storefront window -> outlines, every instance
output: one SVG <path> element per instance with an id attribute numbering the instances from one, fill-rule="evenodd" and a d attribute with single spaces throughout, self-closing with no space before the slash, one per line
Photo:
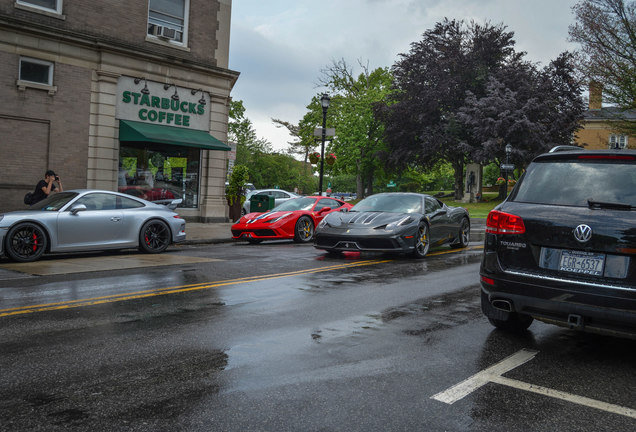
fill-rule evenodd
<path id="1" fill-rule="evenodd" d="M 183 147 L 150 143 L 127 143 L 120 146 L 118 186 L 119 191 L 151 201 L 182 198 L 184 202 L 178 207 L 187 208 L 198 208 L 199 194 L 199 172 L 200 150 L 196 148 Z"/>

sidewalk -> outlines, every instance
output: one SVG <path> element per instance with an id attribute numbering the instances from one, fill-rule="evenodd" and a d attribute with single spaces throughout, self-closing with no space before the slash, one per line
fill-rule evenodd
<path id="1" fill-rule="evenodd" d="M 196 223 L 190 222 L 186 224 L 186 244 L 211 244 L 233 242 L 231 231 L 231 227 L 234 223 Z M 481 218 L 473 218 L 471 221 L 471 231 L 474 233 L 484 232 L 485 228 L 485 219 Z"/>

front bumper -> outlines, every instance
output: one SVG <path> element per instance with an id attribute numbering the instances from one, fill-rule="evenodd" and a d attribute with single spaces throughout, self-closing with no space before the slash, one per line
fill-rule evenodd
<path id="1" fill-rule="evenodd" d="M 360 230 L 360 232 L 353 231 L 340 233 L 332 231 L 324 232 L 316 232 L 314 239 L 314 248 L 330 251 L 359 251 L 382 252 L 410 252 L 414 249 L 416 242 L 415 236 L 407 230 L 402 230 L 398 233 L 386 233 L 378 234 L 376 230 Z"/>

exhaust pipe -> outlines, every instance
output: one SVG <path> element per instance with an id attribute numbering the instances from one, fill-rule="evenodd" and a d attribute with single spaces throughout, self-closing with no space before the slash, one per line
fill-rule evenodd
<path id="1" fill-rule="evenodd" d="M 496 299 L 491 301 L 491 303 L 494 308 L 505 312 L 512 312 L 513 310 L 512 304 L 510 301 L 501 299 Z"/>

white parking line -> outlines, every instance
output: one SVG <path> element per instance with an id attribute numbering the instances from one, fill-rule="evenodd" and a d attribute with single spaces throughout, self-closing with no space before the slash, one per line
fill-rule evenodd
<path id="1" fill-rule="evenodd" d="M 496 364 L 450 388 L 431 397 L 431 398 L 448 404 L 452 404 L 457 401 L 463 398 L 475 390 L 488 383 L 493 381 L 493 379 L 533 359 L 539 351 L 523 349 L 508 357 Z"/>
<path id="2" fill-rule="evenodd" d="M 552 389 L 500 376 L 505 373 L 533 359 L 539 351 L 523 349 L 498 363 L 450 388 L 431 397 L 433 399 L 449 404 L 456 402 L 487 383 L 494 383 L 554 398 L 636 419 L 636 410 L 630 408 L 612 404 Z"/>

